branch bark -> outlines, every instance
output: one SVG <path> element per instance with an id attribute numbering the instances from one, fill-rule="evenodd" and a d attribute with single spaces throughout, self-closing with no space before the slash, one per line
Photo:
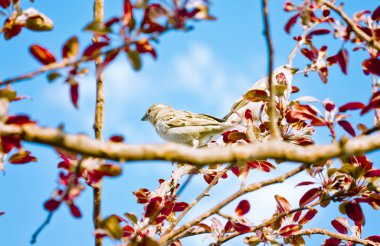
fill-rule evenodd
<path id="1" fill-rule="evenodd" d="M 257 144 L 238 145 L 225 147 L 215 147 L 199 149 L 195 149 L 187 146 L 172 143 L 158 144 L 129 144 L 106 142 L 92 139 L 85 135 L 75 135 L 65 134 L 61 129 L 47 128 L 42 128 L 33 124 L 28 124 L 21 126 L 0 124 L 0 131 L 1 135 L 20 135 L 23 140 L 30 142 L 39 143 L 59 148 L 79 154 L 105 159 L 123 162 L 128 161 L 161 160 L 190 163 L 194 165 L 229 163 L 243 163 L 254 160 L 272 159 L 305 163 L 311 163 L 322 162 L 334 158 L 345 158 L 353 155 L 365 153 L 380 149 L 380 134 L 376 134 L 365 136 L 360 136 L 344 141 L 324 145 L 298 146 L 282 141 L 273 141 Z"/>
<path id="2" fill-rule="evenodd" d="M 97 77 L 96 80 L 96 101 L 94 125 L 93 126 L 95 134 L 96 139 L 103 141 L 102 133 L 104 118 L 104 101 L 105 97 L 104 92 L 104 76 L 103 72 L 97 73 L 102 63 L 102 59 L 99 55 L 95 60 L 95 65 Z M 99 225 L 102 219 L 101 210 L 102 182 L 101 178 L 94 187 L 93 185 L 93 222 L 95 230 L 99 228 Z M 103 0 L 94 0 L 94 22 L 103 22 L 104 18 L 104 4 Z M 100 237 L 95 237 L 95 246 L 103 246 L 103 239 Z M 93 39 L 95 43 L 100 42 L 99 37 L 95 34 Z"/>
<path id="3" fill-rule="evenodd" d="M 269 94 L 270 92 L 269 99 L 269 113 L 270 125 L 271 139 L 280 139 L 281 135 L 277 123 L 276 111 L 276 107 L 274 97 L 274 88 L 272 76 L 273 72 L 273 67 L 274 53 L 273 46 L 270 34 L 269 16 L 269 12 L 267 4 L 267 0 L 262 0 L 263 19 L 265 28 L 264 32 L 266 40 L 268 51 L 268 58 L 269 56 L 268 65 L 268 74 Z"/>
<path id="4" fill-rule="evenodd" d="M 306 229 L 298 231 L 295 235 L 307 235 L 320 234 L 339 239 L 344 240 L 348 242 L 358 243 L 364 245 L 374 245 L 379 246 L 380 244 L 369 240 L 359 239 L 361 238 L 353 237 L 348 235 L 337 233 L 332 232 L 328 230 L 321 228 L 314 228 L 312 229 Z"/>

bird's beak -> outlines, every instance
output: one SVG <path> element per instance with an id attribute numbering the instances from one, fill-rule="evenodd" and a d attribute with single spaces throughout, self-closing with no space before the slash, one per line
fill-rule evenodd
<path id="1" fill-rule="evenodd" d="M 148 115 L 146 114 L 142 117 L 141 121 L 147 121 L 148 119 Z"/>
<path id="2" fill-rule="evenodd" d="M 299 69 L 295 68 L 289 68 L 292 74 L 296 74 L 297 71 L 299 71 Z"/>

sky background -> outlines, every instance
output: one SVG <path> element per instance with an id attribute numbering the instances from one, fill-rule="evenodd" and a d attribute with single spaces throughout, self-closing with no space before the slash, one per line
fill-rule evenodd
<path id="1" fill-rule="evenodd" d="M 211 14 L 217 17 L 217 21 L 195 23 L 195 30 L 187 33 L 171 32 L 163 36 L 157 47 L 158 61 L 144 55 L 143 71 L 135 72 L 131 70 L 125 56 L 121 55 L 105 72 L 105 91 L 106 95 L 104 133 L 105 139 L 114 134 L 124 135 L 128 143 L 161 143 L 152 126 L 140 120 L 149 106 L 161 102 L 176 108 L 223 117 L 234 101 L 267 72 L 267 59 L 259 1 L 238 0 L 234 1 L 221 0 L 212 2 Z M 56 188 L 58 156 L 52 149 L 39 145 L 25 144 L 40 161 L 26 165 L 7 165 L 5 174 L 0 177 L 0 210 L 7 214 L 0 217 L 0 245 L 28 245 L 32 235 L 48 214 L 43 208 L 43 202 L 50 197 L 52 191 Z M 83 27 L 92 20 L 92 0 L 43 1 L 36 0 L 33 6 L 54 20 L 55 26 L 53 32 L 39 33 L 23 30 L 21 34 L 10 41 L 0 40 L 0 79 L 6 78 L 37 69 L 41 65 L 27 53 L 31 44 L 42 44 L 60 58 L 62 44 L 71 36 L 78 35 L 82 47 L 90 42 L 91 34 L 83 32 Z M 95 94 L 94 76 L 83 77 L 80 81 L 79 110 L 70 105 L 68 86 L 59 81 L 48 83 L 44 75 L 31 80 L 21 82 L 12 87 L 22 95 L 28 95 L 30 99 L 12 103 L 11 114 L 27 113 L 42 126 L 55 127 L 63 123 L 68 133 L 86 133 L 93 137 L 92 125 L 94 118 Z M 169 162 L 130 162 L 123 164 L 123 174 L 119 177 L 105 180 L 103 194 L 103 216 L 133 212 L 140 216 L 144 207 L 137 204 L 132 192 L 140 188 L 156 189 L 160 178 L 168 179 L 173 168 Z M 361 61 L 366 57 L 363 52 L 350 53 L 348 76 L 343 75 L 337 66 L 331 67 L 328 84 L 323 84 L 315 73 L 306 78 L 302 74 L 295 77 L 293 83 L 302 90 L 292 98 L 308 95 L 322 100 L 329 98 L 340 105 L 350 101 L 361 101 L 367 104 L 371 91 L 371 80 L 361 71 Z M 73 218 L 66 206 L 62 206 L 55 214 L 52 221 L 39 237 L 36 245 L 93 245 L 92 210 L 92 190 L 88 188 L 76 201 L 84 216 L 80 219 Z M 300 175 L 281 185 L 275 185 L 245 196 L 235 201 L 223 211 L 227 213 L 233 211 L 242 198 L 252 201 L 249 217 L 252 222 L 257 223 L 271 215 L 275 210 L 274 194 L 282 194 L 296 207 L 301 194 L 311 187 L 294 189 L 294 185 L 308 178 Z M 275 50 L 275 66 L 287 63 L 287 57 L 295 44 L 291 36 L 286 34 L 283 27 L 291 15 L 282 11 L 282 0 L 272 0 L 270 4 L 270 17 Z M 238 190 L 241 182 L 231 174 L 229 180 L 224 180 L 212 190 L 211 196 L 200 203 L 184 220 L 198 215 L 229 194 Z M 329 222 L 338 215 L 337 206 L 333 205 L 330 209 L 320 209 L 316 219 L 307 226 L 321 226 L 331 229 Z M 207 186 L 202 177 L 196 177 L 180 199 L 190 202 Z M 373 9 L 379 4 L 377 0 L 346 1 L 346 10 L 350 15 L 357 10 Z M 295 164 L 284 163 L 278 166 L 277 170 L 269 175 L 256 171 L 250 173 L 247 183 L 262 180 L 294 168 Z M 379 213 L 373 213 L 369 206 L 364 206 L 367 214 L 366 236 L 380 233 L 378 227 Z M 314 42 L 318 47 L 327 42 L 329 46 L 329 55 L 335 54 L 341 47 L 341 42 L 332 38 L 316 37 Z M 121 13 L 122 1 L 105 1 L 106 19 Z M 210 244 L 211 239 L 199 236 L 182 241 L 184 245 Z M 318 128 L 316 136 L 317 143 L 327 143 L 331 140 L 326 130 Z M 294 62 L 295 67 L 304 67 L 308 62 L 303 56 L 297 56 Z M 323 240 L 319 236 L 317 241 L 308 241 L 308 245 L 319 245 Z M 241 240 L 231 241 L 228 245 L 243 244 Z M 298 35 L 301 29 L 293 28 L 292 35 Z M 372 154 L 371 158 L 376 164 L 379 155 Z M 32 5 L 27 0 L 22 2 L 25 8 Z M 104 245 L 115 245 L 114 241 L 106 240 Z M 371 123 L 371 117 L 367 116 L 364 122 Z M 358 113 L 352 113 L 353 117 L 358 121 Z M 352 50 L 352 45 L 346 45 L 347 49 Z"/>

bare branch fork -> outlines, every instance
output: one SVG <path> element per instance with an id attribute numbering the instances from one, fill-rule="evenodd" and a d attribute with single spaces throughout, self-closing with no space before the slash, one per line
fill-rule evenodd
<path id="1" fill-rule="evenodd" d="M 64 149 L 76 153 L 88 156 L 123 162 L 128 161 L 161 160 L 190 163 L 196 165 L 227 163 L 243 163 L 254 160 L 273 159 L 305 163 L 311 163 L 322 162 L 334 158 L 345 158 L 357 154 L 362 154 L 380 149 L 380 134 L 376 134 L 369 136 L 360 136 L 347 140 L 324 145 L 298 146 L 282 141 L 270 141 L 265 143 L 241 145 L 225 147 L 218 147 L 203 149 L 196 149 L 186 146 L 172 143 L 158 144 L 129 144 L 106 142 L 92 139 L 85 135 L 74 135 L 66 134 L 59 129 L 49 128 L 42 128 L 33 124 L 29 124 L 21 126 L 13 125 L 4 125 L 0 124 L 0 132 L 2 136 L 13 135 L 20 135 L 23 140 L 30 142 L 39 143 Z"/>

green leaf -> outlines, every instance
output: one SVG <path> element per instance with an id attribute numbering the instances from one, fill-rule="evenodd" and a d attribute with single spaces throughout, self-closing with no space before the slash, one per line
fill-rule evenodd
<path id="1" fill-rule="evenodd" d="M 250 90 L 243 95 L 243 98 L 249 101 L 253 102 L 268 101 L 269 99 L 268 93 L 267 92 L 263 90 L 253 89 L 254 90 Z"/>
<path id="2" fill-rule="evenodd" d="M 112 33 L 112 32 L 111 28 L 105 25 L 104 23 L 95 21 L 93 22 L 92 22 L 85 27 L 84 30 L 93 32 L 95 33 L 104 35 L 105 34 Z"/>
<path id="3" fill-rule="evenodd" d="M 63 75 L 59 74 L 61 73 L 56 72 L 52 72 L 48 74 L 47 77 L 48 81 L 51 82 L 52 82 Z"/>
<path id="4" fill-rule="evenodd" d="M 6 98 L 10 101 L 12 101 L 16 99 L 17 98 L 17 94 L 16 91 L 14 91 L 9 88 L 5 88 L 5 89 L 0 90 L 0 98 Z"/>
<path id="5" fill-rule="evenodd" d="M 132 67 L 135 71 L 139 71 L 140 70 L 142 66 L 140 54 L 135 50 L 131 50 L 127 52 L 129 62 L 130 62 Z"/>
<path id="6" fill-rule="evenodd" d="M 108 217 L 100 222 L 99 225 L 100 228 L 106 230 L 111 238 L 116 239 L 121 239 L 123 236 L 123 231 L 119 223 L 119 221 L 117 217 L 112 215 Z"/>

